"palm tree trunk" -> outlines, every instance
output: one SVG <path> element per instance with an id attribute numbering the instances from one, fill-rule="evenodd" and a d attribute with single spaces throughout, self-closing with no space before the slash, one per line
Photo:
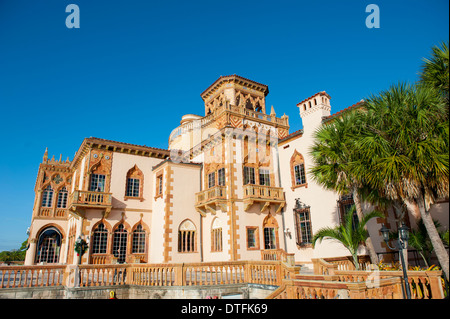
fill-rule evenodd
<path id="1" fill-rule="evenodd" d="M 379 261 L 372 242 L 370 235 L 369 235 L 365 242 L 371 261 L 372 264 L 374 264 L 378 265 Z M 356 186 L 353 189 L 353 198 L 355 205 L 356 210 L 359 221 L 363 220 L 363 213 L 360 200 L 359 194 Z M 367 231 L 367 226 L 365 224 L 364 229 L 366 229 Z"/>
<path id="2" fill-rule="evenodd" d="M 408 202 L 408 210 L 412 209 L 412 213 L 415 213 L 415 211 L 419 210 L 422 220 L 426 228 L 434 250 L 438 259 L 438 260 L 447 280 L 449 280 L 449 256 L 440 237 L 432 218 L 430 213 L 426 211 L 425 207 L 425 203 L 423 198 L 419 198 L 412 202 Z"/>

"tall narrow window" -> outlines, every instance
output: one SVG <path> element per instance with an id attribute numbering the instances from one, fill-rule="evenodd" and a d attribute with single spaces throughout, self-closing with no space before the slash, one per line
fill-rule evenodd
<path id="1" fill-rule="evenodd" d="M 126 259 L 127 241 L 128 233 L 123 224 L 120 224 L 114 232 L 113 243 L 113 254 L 117 259 L 118 263 L 124 263 Z"/>
<path id="2" fill-rule="evenodd" d="M 140 254 L 145 253 L 145 240 L 146 236 L 145 231 L 142 226 L 143 225 L 138 225 L 134 231 L 133 232 L 132 249 L 132 253 L 135 254 Z"/>
<path id="3" fill-rule="evenodd" d="M 259 169 L 259 179 L 260 185 L 270 186 L 270 173 L 268 169 Z"/>
<path id="4" fill-rule="evenodd" d="M 295 176 L 295 184 L 297 185 L 301 185 L 306 183 L 306 179 L 304 165 L 303 163 L 294 166 Z"/>
<path id="5" fill-rule="evenodd" d="M 351 194 L 341 195 L 338 201 L 338 205 L 340 221 L 342 223 L 345 214 L 350 211 L 353 205 L 354 207 L 354 202 L 353 195 Z M 352 225 L 353 229 L 356 229 L 357 224 L 358 226 L 359 219 L 357 215 L 356 209 L 355 208 L 353 215 L 353 221 Z"/>
<path id="6" fill-rule="evenodd" d="M 213 173 L 208 174 L 208 188 L 211 188 L 215 186 L 215 172 L 211 172 Z"/>
<path id="7" fill-rule="evenodd" d="M 278 238 L 278 227 L 279 229 L 278 223 L 275 217 L 270 214 L 264 218 L 263 225 L 264 247 L 264 249 L 277 249 L 279 241 Z"/>
<path id="8" fill-rule="evenodd" d="M 189 220 L 186 220 L 180 225 L 178 233 L 178 252 L 195 252 L 196 250 L 196 232 L 194 224 Z"/>
<path id="9" fill-rule="evenodd" d="M 247 226 L 247 248 L 250 249 L 259 249 L 259 238 L 258 227 Z"/>
<path id="10" fill-rule="evenodd" d="M 105 188 L 105 175 L 99 174 L 91 174 L 90 183 L 90 191 L 100 192 L 104 192 Z"/>
<path id="11" fill-rule="evenodd" d="M 143 200 L 143 188 L 144 176 L 142 172 L 137 166 L 138 165 L 134 165 L 127 173 L 126 178 L 125 200 L 126 200 L 130 198 Z"/>
<path id="12" fill-rule="evenodd" d="M 255 184 L 255 169 L 252 167 L 250 167 L 244 166 L 244 185 L 251 184 Z"/>
<path id="13" fill-rule="evenodd" d="M 52 187 L 50 186 L 51 185 L 47 186 L 43 192 L 42 197 L 42 207 L 52 207 L 53 191 Z"/>
<path id="14" fill-rule="evenodd" d="M 67 203 L 68 193 L 66 187 L 64 187 L 59 191 L 58 195 L 57 208 L 65 208 L 67 207 Z"/>
<path id="15" fill-rule="evenodd" d="M 294 189 L 300 187 L 307 187 L 307 185 L 305 163 L 303 156 L 296 150 L 295 149 L 294 153 L 291 158 L 290 163 L 291 175 L 292 187 L 290 188 Z"/>
<path id="16" fill-rule="evenodd" d="M 128 177 L 127 182 L 126 196 L 131 197 L 139 197 L 140 193 L 139 195 L 140 180 L 135 178 L 129 178 Z"/>
<path id="17" fill-rule="evenodd" d="M 222 227 L 219 219 L 215 217 L 213 224 L 212 223 L 211 236 L 211 251 L 213 252 L 217 252 L 222 251 Z"/>
<path id="18" fill-rule="evenodd" d="M 161 174 L 159 177 L 158 175 L 157 182 L 157 195 L 162 195 L 163 189 L 163 177 Z"/>
<path id="19" fill-rule="evenodd" d="M 218 170 L 218 185 L 221 186 L 225 186 L 225 168 L 222 168 Z"/>
<path id="20" fill-rule="evenodd" d="M 276 245 L 275 228 L 271 227 L 265 227 L 264 230 L 264 239 L 265 249 L 275 249 L 277 248 Z"/>
<path id="21" fill-rule="evenodd" d="M 310 210 L 309 206 L 304 208 L 294 210 L 294 215 L 296 235 L 296 241 L 297 245 L 301 246 L 313 243 L 312 242 L 312 234 L 310 214 Z"/>
<path id="22" fill-rule="evenodd" d="M 95 254 L 106 254 L 107 246 L 108 232 L 103 223 L 100 223 L 93 232 L 92 237 L 92 253 Z"/>

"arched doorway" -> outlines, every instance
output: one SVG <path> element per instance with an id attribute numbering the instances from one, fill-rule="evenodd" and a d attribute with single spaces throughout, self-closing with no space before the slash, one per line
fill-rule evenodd
<path id="1" fill-rule="evenodd" d="M 270 214 L 264 219 L 263 224 L 264 245 L 264 249 L 277 249 L 279 245 L 278 232 L 278 224 L 275 218 Z"/>
<path id="2" fill-rule="evenodd" d="M 39 236 L 37 245 L 36 258 L 36 263 L 58 263 L 59 261 L 61 245 L 61 241 L 62 237 L 60 232 L 57 228 L 52 226 L 47 228 L 43 230 Z"/>
<path id="3" fill-rule="evenodd" d="M 120 263 L 124 263 L 126 260 L 127 251 L 127 247 L 128 233 L 123 224 L 120 224 L 114 232 L 113 243 L 113 255 L 117 258 L 117 262 Z"/>

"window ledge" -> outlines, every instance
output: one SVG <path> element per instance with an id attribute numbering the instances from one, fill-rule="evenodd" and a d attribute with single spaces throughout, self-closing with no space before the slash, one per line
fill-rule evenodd
<path id="1" fill-rule="evenodd" d="M 126 201 L 130 199 L 135 200 L 140 200 L 141 202 L 145 200 L 143 197 L 126 196 L 124 196 L 124 197 L 124 201 Z"/>
<path id="2" fill-rule="evenodd" d="M 308 188 L 308 183 L 303 183 L 305 184 L 299 184 L 291 187 L 291 190 L 293 190 L 297 188 L 303 187 Z"/>

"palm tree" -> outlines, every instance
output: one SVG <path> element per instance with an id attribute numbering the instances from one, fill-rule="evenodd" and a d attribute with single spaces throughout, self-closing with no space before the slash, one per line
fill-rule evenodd
<path id="1" fill-rule="evenodd" d="M 359 125 L 360 117 L 358 112 L 353 112 L 349 113 L 345 113 L 342 117 L 334 119 L 332 123 L 320 127 L 314 134 L 315 141 L 310 151 L 314 164 L 311 170 L 312 178 L 319 184 L 327 189 L 335 191 L 341 195 L 352 193 L 358 218 L 361 222 L 364 216 L 361 204 L 360 189 L 364 186 L 360 180 L 354 176 L 353 167 L 359 160 L 360 155 L 356 152 L 355 143 L 355 138 L 359 136 L 361 125 Z M 378 259 L 371 238 L 367 236 L 366 246 L 373 264 L 378 264 Z"/>
<path id="2" fill-rule="evenodd" d="M 447 100 L 448 105 L 449 83 L 449 52 L 448 43 L 443 42 L 438 46 L 434 46 L 432 49 L 432 53 L 430 59 L 424 58 L 424 63 L 421 72 L 419 73 L 420 77 L 420 82 L 423 84 L 428 85 L 436 89 L 442 93 Z"/>
<path id="3" fill-rule="evenodd" d="M 448 279 L 448 255 L 431 217 L 424 203 L 433 203 L 436 198 L 448 197 L 449 191 L 448 179 L 449 175 L 449 137 L 448 116 L 446 110 L 446 104 L 436 90 L 424 85 L 414 86 L 407 84 L 398 84 L 376 96 L 372 96 L 366 99 L 364 119 L 361 123 L 365 127 L 360 132 L 361 136 L 357 141 L 358 152 L 362 155 L 362 163 L 359 167 L 364 168 L 359 171 L 360 177 L 373 188 L 382 191 L 385 197 L 392 200 L 401 200 L 416 217 L 418 212 L 426 228 L 442 268 Z"/>
<path id="4" fill-rule="evenodd" d="M 373 211 L 363 216 L 363 218 L 355 225 L 353 225 L 353 215 L 355 210 L 355 206 L 351 206 L 353 207 L 344 214 L 344 221 L 340 225 L 333 228 L 329 227 L 322 228 L 314 235 L 312 243 L 314 248 L 317 242 L 321 243 L 323 239 L 330 239 L 338 241 L 348 249 L 352 256 L 356 271 L 359 270 L 358 255 L 358 248 L 365 242 L 368 237 L 368 232 L 365 226 L 369 220 L 375 217 L 385 217 L 380 211 Z"/>

